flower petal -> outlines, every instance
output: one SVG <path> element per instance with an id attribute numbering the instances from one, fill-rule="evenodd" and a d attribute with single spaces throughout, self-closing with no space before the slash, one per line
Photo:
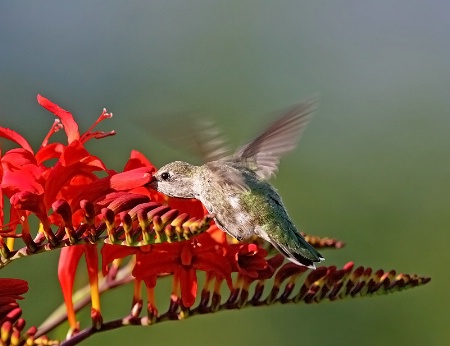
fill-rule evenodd
<path id="1" fill-rule="evenodd" d="M 72 246 L 70 247 L 62 248 L 59 260 L 58 269 L 58 276 L 64 299 L 66 306 L 68 317 L 69 323 L 71 328 L 76 328 L 77 323 L 76 322 L 75 310 L 74 309 L 72 297 L 73 293 L 73 286 L 75 278 L 77 266 L 82 255 L 85 251 L 85 246 Z"/>
<path id="2" fill-rule="evenodd" d="M 136 150 L 132 150 L 130 154 L 130 158 L 127 162 L 125 166 L 123 171 L 128 171 L 136 168 L 145 167 L 150 168 L 151 173 L 157 172 L 156 171 L 156 169 L 154 165 L 140 152 Z"/>
<path id="3" fill-rule="evenodd" d="M 204 211 L 203 206 L 201 202 L 195 199 L 189 199 L 173 198 L 173 197 L 168 199 L 168 205 L 173 209 L 177 209 L 182 213 L 187 213 L 192 217 L 203 218 L 205 214 Z"/>
<path id="4" fill-rule="evenodd" d="M 36 156 L 37 163 L 40 164 L 48 160 L 57 158 L 56 159 L 60 158 L 65 148 L 64 144 L 58 143 L 52 143 L 43 147 L 37 152 L 35 158 Z"/>
<path id="5" fill-rule="evenodd" d="M 0 305 L 12 303 L 19 299 L 23 299 L 22 295 L 28 291 L 28 282 L 20 279 L 10 278 L 0 278 Z"/>
<path id="6" fill-rule="evenodd" d="M 130 255 L 136 254 L 139 250 L 138 248 L 124 246 L 118 245 L 104 244 L 101 250 L 102 260 L 102 272 L 104 276 L 107 275 L 109 267 L 110 262 L 111 264 L 115 259 L 122 258 L 126 257 Z"/>
<path id="7" fill-rule="evenodd" d="M 182 302 L 185 307 L 191 307 L 195 302 L 197 291 L 198 284 L 197 281 L 196 270 L 193 268 L 180 268 L 177 273 L 180 281 L 181 294 L 181 298 Z"/>
<path id="8" fill-rule="evenodd" d="M 4 171 L 4 174 L 2 178 L 1 185 L 4 194 L 10 197 L 18 192 L 30 192 L 36 194 L 42 194 L 44 191 L 40 178 L 41 172 L 39 167 L 32 165 L 24 165 L 20 171 Z"/>
<path id="9" fill-rule="evenodd" d="M 135 169 L 116 174 L 111 177 L 111 186 L 114 190 L 121 191 L 126 190 L 130 190 L 134 188 L 140 187 L 150 182 L 152 176 L 152 170 L 146 167 L 141 167 Z"/>
<path id="10" fill-rule="evenodd" d="M 90 157 L 90 153 L 88 152 L 80 141 L 76 140 L 76 141 L 71 142 L 65 149 L 62 153 L 60 159 L 61 164 L 66 167 L 72 165 L 81 161 L 82 160 Z"/>
<path id="11" fill-rule="evenodd" d="M 32 152 L 22 148 L 18 148 L 7 151 L 1 158 L 2 165 L 5 169 L 13 171 L 14 170 L 20 170 L 24 165 L 29 164 L 37 165 L 37 161 L 34 156 Z"/>
<path id="12" fill-rule="evenodd" d="M 39 104 L 55 115 L 60 118 L 63 125 L 68 138 L 68 144 L 72 143 L 75 140 L 79 140 L 80 136 L 77 124 L 73 118 L 72 114 L 57 105 L 44 97 L 38 94 L 37 99 Z"/>
<path id="13" fill-rule="evenodd" d="M 0 127 L 0 137 L 10 140 L 18 144 L 24 149 L 31 153 L 33 153 L 33 151 L 31 147 L 24 137 L 23 137 L 18 133 L 10 129 L 2 127 Z"/>
<path id="14" fill-rule="evenodd" d="M 45 189 L 45 204 L 48 208 L 57 199 L 58 194 L 65 185 L 70 185 L 70 182 L 75 176 L 102 170 L 106 171 L 106 167 L 104 165 L 97 157 L 90 155 L 78 161 L 74 160 L 74 158 L 83 156 L 82 153 L 75 153 L 73 158 L 67 158 L 63 165 L 60 160 L 52 169 L 46 180 Z M 73 145 L 77 147 L 77 143 Z M 66 164 L 70 162 L 70 166 Z M 84 149 L 80 150 L 83 152 Z"/>

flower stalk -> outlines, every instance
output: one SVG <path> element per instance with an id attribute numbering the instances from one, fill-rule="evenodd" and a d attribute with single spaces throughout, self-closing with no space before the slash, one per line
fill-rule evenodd
<path id="1" fill-rule="evenodd" d="M 95 126 L 113 115 L 104 109 L 93 125 L 82 134 L 71 113 L 39 95 L 37 102 L 58 118 L 52 125 L 36 153 L 24 138 L 15 131 L 0 127 L 0 137 L 16 143 L 19 147 L 0 154 L 0 270 L 17 259 L 62 248 L 57 272 L 65 302 L 39 328 L 31 327 L 26 329 L 22 311 L 17 302 L 28 289 L 27 283 L 19 279 L 0 279 L 0 345 L 75 345 L 97 333 L 128 326 L 148 326 L 171 320 L 179 320 L 223 311 L 278 304 L 309 304 L 397 292 L 426 284 L 431 279 L 424 276 L 399 274 L 395 271 L 373 270 L 369 267 L 355 267 L 352 261 L 341 268 L 323 266 L 313 270 L 290 263 L 284 263 L 284 258 L 271 245 L 260 239 L 254 238 L 241 242 L 231 238 L 218 229 L 199 201 L 171 199 L 149 188 L 149 184 L 156 169 L 146 157 L 134 150 L 121 173 L 108 169 L 101 159 L 91 154 L 85 147 L 86 141 L 113 136 L 115 132 L 96 131 Z M 101 312 L 101 294 L 127 284 L 134 285 L 130 311 L 126 311 L 121 319 L 109 320 Z M 165 279 L 172 279 L 172 290 L 166 294 L 170 300 L 168 310 L 162 313 L 156 305 L 155 288 L 157 283 Z M 341 249 L 345 243 L 333 238 L 303 235 L 309 243 L 319 249 Z M 86 259 L 89 284 L 74 293 L 73 286 L 79 262 L 83 255 Z M 70 328 L 66 340 L 53 340 L 45 335 L 67 320 Z M 87 328 L 77 320 L 77 311 L 89 305 L 91 309 L 91 323 Z M 62 129 L 66 132 L 67 144 L 51 142 L 53 134 Z M 30 228 L 29 219 L 34 215 L 40 222 L 37 232 Z M 4 225 L 4 210 L 9 200 L 10 221 Z M 14 248 L 16 238 L 21 238 L 26 246 Z M 205 279 L 201 288 L 198 283 L 198 275 L 203 275 Z M 144 287 L 147 301 L 141 295 Z"/>

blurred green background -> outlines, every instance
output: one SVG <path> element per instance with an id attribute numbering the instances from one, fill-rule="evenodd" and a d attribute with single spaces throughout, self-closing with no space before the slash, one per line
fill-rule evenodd
<path id="1" fill-rule="evenodd" d="M 149 328 L 127 328 L 94 336 L 85 345 L 132 343 L 204 345 L 332 345 L 447 345 L 450 341 L 448 305 L 450 281 L 449 271 L 450 177 L 450 5 L 442 1 L 217 1 L 114 1 L 40 2 L 8 1 L 0 3 L 0 125 L 18 130 L 37 148 L 54 119 L 35 102 L 38 92 L 72 112 L 83 131 L 87 129 L 105 106 L 116 116 L 100 126 L 104 130 L 116 129 L 117 136 L 90 143 L 89 148 L 112 168 L 121 170 L 132 148 L 142 151 L 158 166 L 175 159 L 188 159 L 187 154 L 176 151 L 155 135 L 161 115 L 190 110 L 216 120 L 236 145 L 251 137 L 271 121 L 271 113 L 318 93 L 321 106 L 296 151 L 285 157 L 274 185 L 278 188 L 295 223 L 306 232 L 343 239 L 348 245 L 340 251 L 325 251 L 326 265 L 342 265 L 350 260 L 360 265 L 432 276 L 430 285 L 393 295 L 314 305 L 292 305 L 234 311 L 163 324 Z M 21 305 L 28 323 L 38 325 L 62 300 L 56 277 L 57 253 L 49 254 L 14 262 L 0 273 L 1 277 L 19 277 L 29 280 L 30 289 Z M 105 296 L 103 307 L 106 320 L 122 317 L 128 311 L 131 299 L 131 286 Z M 162 304 L 167 305 L 169 284 L 162 283 L 158 292 Z"/>

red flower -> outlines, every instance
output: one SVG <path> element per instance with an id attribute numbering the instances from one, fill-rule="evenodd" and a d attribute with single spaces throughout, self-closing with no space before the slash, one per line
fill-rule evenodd
<path id="1" fill-rule="evenodd" d="M 84 147 L 85 142 L 92 138 L 101 138 L 115 133 L 91 132 L 94 126 L 111 115 L 104 110 L 93 126 L 84 134 L 80 135 L 77 124 L 73 118 L 72 114 L 38 94 L 38 102 L 61 120 L 56 121 L 42 143 L 41 147 L 36 154 L 26 140 L 16 132 L 0 127 L 0 136 L 13 141 L 23 147 L 8 151 L 1 159 L 0 189 L 2 193 L 1 206 L 3 207 L 3 196 L 10 198 L 11 206 L 10 228 L 7 233 L 13 233 L 18 223 L 22 223 L 22 238 L 32 250 L 34 245 L 29 230 L 27 218 L 31 212 L 38 217 L 47 239 L 53 244 L 58 242 L 50 227 L 51 221 L 60 227 L 63 221 L 57 217 L 48 218 L 48 213 L 53 203 L 61 199 L 69 203 L 74 211 L 80 209 L 80 205 L 72 204 L 80 201 L 76 199 L 79 191 L 90 192 L 86 187 L 100 179 L 93 172 L 103 171 L 107 174 L 108 178 L 116 172 L 109 171 L 100 159 L 90 154 Z M 93 287 L 97 279 L 97 253 L 93 254 L 91 247 L 78 247 L 70 250 L 61 251 L 59 274 L 65 299 L 70 315 L 71 295 L 76 266 L 82 254 L 86 251 L 86 258 Z M 57 143 L 48 144 L 50 137 L 61 128 L 61 122 L 67 135 L 68 145 Z M 93 305 L 100 306 L 95 297 L 98 293 L 94 287 L 93 292 Z M 56 163 L 48 168 L 45 164 L 49 159 L 56 159 Z M 109 182 L 107 188 L 111 190 Z M 76 319 L 72 315 L 72 322 Z"/>
<path id="2" fill-rule="evenodd" d="M 33 244 L 27 219 L 30 214 L 36 214 L 47 238 L 53 245 L 67 237 L 70 242 L 80 236 L 74 232 L 81 228 L 85 235 L 96 232 L 96 228 L 103 220 L 107 225 L 110 239 L 116 238 L 115 227 L 120 224 L 127 240 L 133 243 L 132 225 L 139 224 L 144 231 L 147 222 L 153 222 L 153 227 L 168 227 L 166 232 L 180 232 L 180 222 L 189 224 L 192 218 L 203 219 L 207 213 L 200 201 L 171 198 L 146 187 L 156 169 L 144 155 L 137 151 L 132 151 L 129 159 L 121 173 L 107 169 L 104 163 L 85 148 L 85 143 L 92 138 L 101 138 L 115 133 L 92 132 L 94 126 L 111 115 L 104 110 L 100 117 L 88 131 L 81 135 L 72 114 L 39 95 L 38 102 L 61 120 L 56 121 L 43 141 L 40 149 L 35 153 L 24 138 L 12 130 L 0 128 L 0 136 L 18 143 L 22 148 L 10 150 L 1 157 L 0 184 L 2 195 L 10 199 L 12 225 L 7 234 L 14 232 L 17 224 L 22 223 L 22 238 L 28 245 Z M 194 304 L 197 292 L 197 270 L 206 272 L 209 278 L 216 277 L 219 281 L 225 280 L 231 289 L 231 272 L 237 272 L 246 282 L 270 277 L 278 265 L 277 259 L 265 260 L 267 252 L 253 244 L 228 245 L 225 233 L 213 227 L 193 240 L 135 247 L 105 245 L 102 249 L 103 269 L 104 273 L 108 270 L 108 266 L 114 259 L 136 254 L 136 263 L 132 273 L 138 282 L 144 281 L 149 289 L 155 288 L 157 276 L 170 273 L 174 275 L 174 295 L 180 296 L 184 306 L 189 307 Z M 62 249 L 59 263 L 58 274 L 68 312 L 70 327 L 76 331 L 77 324 L 72 301 L 73 285 L 79 260 L 85 255 L 90 279 L 93 316 L 100 316 L 100 304 L 97 279 L 97 245 L 81 245 Z M 63 127 L 67 136 L 67 144 L 49 142 L 51 135 Z M 147 204 L 163 213 L 145 219 Z M 51 229 L 51 223 L 59 228 L 56 236 Z M 154 207 L 155 202 L 169 207 Z M 47 166 L 49 160 L 56 160 L 54 164 Z M 55 213 L 48 217 L 51 207 Z M 104 173 L 102 178 L 98 178 L 98 172 Z M 167 223 L 171 219 L 176 220 L 174 224 Z M 117 236 L 122 237 L 120 231 Z M 3 198 L 0 202 L 2 208 Z"/>
<path id="3" fill-rule="evenodd" d="M 226 246 L 224 234 L 216 227 L 212 227 L 211 230 L 198 236 L 194 239 L 175 243 L 164 243 L 141 248 L 125 248 L 121 246 L 103 246 L 102 251 L 104 272 L 106 272 L 108 264 L 112 262 L 115 258 L 119 258 L 134 254 L 136 255 L 136 264 L 132 273 L 135 278 L 144 281 L 148 287 L 154 287 L 156 284 L 156 280 L 159 275 L 170 273 L 174 273 L 174 282 L 180 286 L 182 302 L 184 306 L 188 307 L 192 306 L 195 301 L 197 292 L 197 279 L 196 270 L 204 271 L 222 280 L 226 280 L 231 289 L 231 267 L 226 257 Z M 216 232 L 220 232 L 221 236 Z"/>
<path id="4" fill-rule="evenodd" d="M 63 294 L 64 300 L 66 305 L 69 324 L 74 331 L 77 327 L 77 323 L 72 299 L 74 282 L 78 264 L 83 254 L 85 255 L 91 289 L 92 309 L 99 313 L 100 309 L 100 304 L 97 279 L 98 281 L 98 260 L 97 245 L 86 245 L 84 246 L 73 246 L 61 249 L 61 253 L 58 268 L 58 276 Z"/>
<path id="5" fill-rule="evenodd" d="M 255 244 L 234 244 L 229 246 L 228 256 L 232 265 L 233 271 L 237 272 L 247 280 L 250 281 L 270 278 L 278 267 L 283 263 L 283 255 L 278 255 L 269 260 L 265 259 L 267 255 L 267 251 L 259 247 Z"/>
<path id="6" fill-rule="evenodd" d="M 24 280 L 8 278 L 0 278 L 0 324 L 2 323 L 6 315 L 13 310 L 18 308 L 17 300 L 23 299 L 22 295 L 28 291 L 28 283 Z"/>
<path id="7" fill-rule="evenodd" d="M 66 191 L 83 177 L 85 182 L 97 179 L 91 172 L 98 171 L 107 171 L 105 165 L 97 158 L 89 154 L 83 145 L 90 138 L 98 138 L 113 134 L 114 133 L 88 132 L 81 136 L 78 131 L 78 127 L 71 114 L 38 94 L 38 102 L 44 107 L 52 111 L 56 116 L 60 118 L 68 138 L 68 146 L 58 143 L 48 144 L 49 137 L 62 127 L 59 122 L 55 122 L 36 154 L 26 140 L 16 132 L 5 128 L 0 128 L 0 136 L 13 141 L 23 147 L 8 151 L 1 158 L 0 188 L 2 193 L 2 200 L 1 204 L 3 207 L 3 195 L 11 199 L 11 220 L 15 220 L 16 224 L 10 225 L 13 230 L 19 221 L 18 213 L 24 216 L 20 211 L 25 211 L 25 215 L 39 211 L 38 216 L 44 226 L 44 231 L 48 232 L 48 225 L 47 212 L 55 199 L 68 197 Z M 47 167 L 43 164 L 49 159 L 58 159 L 54 167 Z M 111 115 L 104 111 L 95 124 L 107 118 Z"/>

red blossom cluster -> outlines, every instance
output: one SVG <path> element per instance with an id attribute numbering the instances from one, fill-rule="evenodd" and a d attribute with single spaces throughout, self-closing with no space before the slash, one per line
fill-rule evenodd
<path id="1" fill-rule="evenodd" d="M 19 308 L 19 306 L 16 301 L 24 298 L 20 296 L 28 291 L 28 285 L 26 281 L 20 279 L 4 278 L 0 278 L 0 288 L 1 286 L 0 295 L 0 325 L 8 319 L 8 314 L 9 314 Z"/>
<path id="2" fill-rule="evenodd" d="M 138 212 L 132 213 L 143 203 L 168 206 L 161 218 L 179 215 L 183 221 L 192 217 L 204 219 L 207 215 L 200 202 L 193 200 L 184 200 L 169 198 L 146 187 L 156 169 L 141 153 L 134 150 L 121 173 L 108 169 L 101 159 L 89 153 L 84 144 L 89 140 L 113 135 L 114 133 L 93 131 L 94 126 L 112 115 L 104 110 L 92 127 L 81 135 L 72 114 L 43 97 L 38 95 L 38 103 L 58 117 L 38 151 L 34 152 L 26 140 L 15 131 L 0 127 L 0 136 L 21 146 L 1 154 L 0 179 L 0 213 L 3 213 L 5 197 L 10 201 L 9 224 L 3 225 L 4 214 L 0 214 L 0 237 L 2 252 L 10 252 L 12 248 L 11 240 L 15 237 L 21 237 L 27 246 L 27 251 L 32 252 L 44 241 L 54 247 L 63 242 L 72 244 L 82 236 L 89 238 L 101 224 L 119 224 L 127 231 L 127 225 L 142 223 Z M 271 277 L 282 262 L 281 255 L 267 261 L 267 251 L 254 244 L 230 244 L 225 234 L 213 224 L 208 231 L 193 239 L 177 242 L 168 242 L 137 247 L 104 244 L 101 248 L 103 273 L 107 273 L 110 264 L 115 259 L 133 255 L 135 259 L 135 265 L 132 273 L 138 282 L 143 281 L 149 290 L 155 287 L 158 275 L 174 274 L 174 294 L 179 295 L 183 306 L 189 307 L 194 304 L 197 293 L 197 271 L 206 271 L 208 280 L 225 281 L 232 288 L 232 273 L 237 271 L 240 280 L 247 282 Z M 78 328 L 72 301 L 73 285 L 77 267 L 81 257 L 85 254 L 92 293 L 92 314 L 101 324 L 100 305 L 98 289 L 98 257 L 97 244 L 64 247 L 61 252 L 58 273 L 68 312 L 69 323 L 74 331 Z M 28 219 L 33 214 L 39 219 L 41 232 L 33 238 Z M 68 143 L 49 142 L 51 136 L 62 127 L 66 133 Z M 20 224 L 21 233 L 16 232 Z M 0 286 L 0 297 L 4 288 Z"/>
<path id="3" fill-rule="evenodd" d="M 219 230 L 199 201 L 170 198 L 147 187 L 156 169 L 144 155 L 133 150 L 121 173 L 108 169 L 103 161 L 89 152 L 84 145 L 91 139 L 111 136 L 114 132 L 93 131 L 95 126 L 112 115 L 104 110 L 91 128 L 81 135 L 72 114 L 42 96 L 38 96 L 38 103 L 58 117 L 36 153 L 21 135 L 10 129 L 0 127 L 0 137 L 16 143 L 19 147 L 0 154 L 0 269 L 15 259 L 62 247 L 58 269 L 58 274 L 67 310 L 67 317 L 70 327 L 67 345 L 74 345 L 96 332 L 134 324 L 148 324 L 227 309 L 292 302 L 309 303 L 391 292 L 426 284 L 431 278 L 361 267 L 354 268 L 352 261 L 340 269 L 333 267 L 319 267 L 305 275 L 309 268 L 289 263 L 283 264 L 284 258 L 281 253 L 269 258 L 262 239 L 247 243 L 236 243 Z M 32 327 L 24 332 L 25 323 L 17 302 L 28 289 L 28 282 L 18 279 L 0 279 L 0 345 L 57 345 L 59 341 L 50 340 L 43 334 L 52 329 L 47 326 L 39 329 Z M 100 293 L 104 287 L 98 284 L 102 274 L 101 284 L 114 282 L 107 288 L 134 281 L 134 292 L 131 313 L 124 318 L 103 323 L 100 307 Z M 79 262 L 83 254 L 86 259 L 90 288 L 92 327 L 79 331 L 72 298 L 74 281 Z M 171 274 L 173 280 L 171 302 L 167 312 L 159 314 L 155 302 L 154 290 L 159 277 Z M 341 248 L 343 243 L 334 239 L 305 235 L 306 239 L 317 248 Z M 139 317 L 142 307 L 141 288 L 142 282 L 147 287 L 147 316 Z M 50 141 L 52 134 L 63 128 L 67 137 L 67 144 Z M 204 287 L 199 291 L 197 277 L 198 271 L 206 273 Z M 231 291 L 227 300 L 222 300 L 221 289 L 225 283 Z M 29 218 L 38 218 L 39 230 L 35 235 Z M 13 241 L 20 237 L 26 246 L 15 250 Z M 9 200 L 9 218 L 6 224 L 4 212 Z M 98 246 L 101 246 L 101 274 L 99 270 Z M 125 270 L 127 279 L 117 279 Z M 50 324 L 54 327 L 60 322 L 53 320 Z M 128 262 L 121 259 L 130 258 Z"/>
<path id="4" fill-rule="evenodd" d="M 157 276 L 169 273 L 174 273 L 174 282 L 179 285 L 183 306 L 189 307 L 194 304 L 198 290 L 197 285 L 197 270 L 207 272 L 209 280 L 214 278 L 220 282 L 225 280 L 231 291 L 232 283 L 231 273 L 236 272 L 249 282 L 260 279 L 266 279 L 272 276 L 275 270 L 282 262 L 282 255 L 276 256 L 280 261 L 275 265 L 265 259 L 267 251 L 253 244 L 229 244 L 226 235 L 214 225 L 206 232 L 191 240 L 174 243 L 165 243 L 136 248 L 105 244 L 102 249 L 103 269 L 105 275 L 109 265 L 114 259 L 136 254 L 136 262 L 132 275 L 145 283 L 148 288 L 155 288 Z"/>
<path id="5" fill-rule="evenodd" d="M 25 319 L 21 317 L 22 313 L 17 301 L 23 299 L 22 295 L 28 291 L 28 285 L 26 281 L 20 279 L 6 278 L 0 278 L 0 344 L 4 346 L 7 342 L 18 345 L 22 339 L 30 344 L 34 342 L 37 329 L 36 327 L 30 327 L 24 332 L 26 324 Z"/>

